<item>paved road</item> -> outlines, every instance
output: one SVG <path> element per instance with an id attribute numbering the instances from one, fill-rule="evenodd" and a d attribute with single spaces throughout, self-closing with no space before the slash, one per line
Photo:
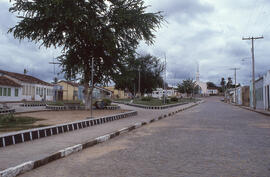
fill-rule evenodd
<path id="1" fill-rule="evenodd" d="M 54 176 L 107 177 L 120 177 L 124 176 L 135 177 L 182 177 L 212 177 L 216 176 L 221 177 L 232 177 L 236 176 L 251 177 L 270 177 L 270 118 L 260 114 L 222 103 L 215 98 L 210 98 L 203 104 L 178 114 L 171 118 L 159 121 L 141 128 L 122 136 L 65 158 L 54 162 L 23 175 L 22 176 Z"/>
<path id="2" fill-rule="evenodd" d="M 23 143 L 18 144 L 5 147 L 6 148 L 0 148 L 0 170 L 15 166 L 25 162 L 37 160 L 41 159 L 47 156 L 60 150 L 77 144 L 86 142 L 95 138 L 121 129 L 132 125 L 138 122 L 146 121 L 150 121 L 151 119 L 156 118 L 164 114 L 180 109 L 180 107 L 184 107 L 191 106 L 188 104 L 164 110 L 148 110 L 140 108 L 132 107 L 124 105 L 121 105 L 121 108 L 129 110 L 134 110 L 138 111 L 138 115 L 123 119 L 95 126 L 61 134 Z"/>

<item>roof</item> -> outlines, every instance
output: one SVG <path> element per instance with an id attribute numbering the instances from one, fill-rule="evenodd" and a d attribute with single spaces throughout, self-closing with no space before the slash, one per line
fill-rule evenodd
<path id="1" fill-rule="evenodd" d="M 57 83 L 59 83 L 63 82 L 68 84 L 74 87 L 78 87 L 81 86 L 77 83 L 70 81 L 66 81 L 62 80 Z"/>
<path id="2" fill-rule="evenodd" d="M 108 92 L 112 93 L 112 91 L 108 89 L 102 87 L 94 86 L 96 88 L 102 90 L 106 92 Z"/>
<path id="3" fill-rule="evenodd" d="M 8 78 L 4 76 L 0 76 L 0 85 L 5 86 L 19 87 L 23 87 L 21 85 Z"/>
<path id="4" fill-rule="evenodd" d="M 212 90 L 218 90 L 218 87 L 207 87 L 207 89 Z"/>
<path id="5" fill-rule="evenodd" d="M 34 77 L 29 75 L 16 73 L 12 72 L 4 71 L 5 70 L 0 70 L 0 73 L 16 79 L 22 82 L 34 84 L 38 84 L 43 85 L 52 86 L 51 84 L 46 82 Z"/>

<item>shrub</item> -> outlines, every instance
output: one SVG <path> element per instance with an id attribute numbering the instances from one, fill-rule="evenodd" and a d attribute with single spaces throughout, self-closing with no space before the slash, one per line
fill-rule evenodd
<path id="1" fill-rule="evenodd" d="M 16 120 L 13 114 L 4 114 L 6 115 L 1 115 L 0 118 L 0 122 L 5 123 L 11 122 L 15 122 Z"/>
<path id="2" fill-rule="evenodd" d="M 148 97 L 142 97 L 141 100 L 144 101 L 151 101 L 153 98 L 150 96 L 146 96 Z"/>
<path id="3" fill-rule="evenodd" d="M 106 106 L 104 101 L 100 100 L 96 100 L 98 101 L 95 101 L 94 106 L 98 109 L 104 109 L 105 105 Z"/>
<path id="4" fill-rule="evenodd" d="M 171 101 L 174 102 L 178 102 L 178 98 L 176 97 L 171 97 Z"/>
<path id="5" fill-rule="evenodd" d="M 105 106 L 110 106 L 112 101 L 110 99 L 106 98 L 105 98 L 101 101 L 103 101 Z"/>

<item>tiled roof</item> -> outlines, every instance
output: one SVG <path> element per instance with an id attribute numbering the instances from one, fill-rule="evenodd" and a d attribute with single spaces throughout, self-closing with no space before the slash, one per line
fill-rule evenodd
<path id="1" fill-rule="evenodd" d="M 97 89 L 102 90 L 106 92 L 112 93 L 112 91 L 103 87 L 95 86 L 93 86 Z"/>
<path id="2" fill-rule="evenodd" d="M 27 75 L 23 74 L 16 73 L 12 72 L 4 71 L 5 70 L 0 70 L 0 75 L 1 73 L 3 74 L 16 79 L 23 82 L 27 83 L 36 84 L 51 86 L 52 86 L 51 84 L 41 80 L 32 76 Z"/>
<path id="3" fill-rule="evenodd" d="M 61 80 L 63 81 L 59 81 L 59 83 L 63 82 L 68 84 L 74 87 L 78 87 L 81 86 L 77 83 L 69 81 L 67 81 Z"/>
<path id="4" fill-rule="evenodd" d="M 8 77 L 0 76 L 0 85 L 2 86 L 6 86 L 19 87 L 23 87 L 21 85 L 17 83 L 12 80 L 7 78 Z"/>

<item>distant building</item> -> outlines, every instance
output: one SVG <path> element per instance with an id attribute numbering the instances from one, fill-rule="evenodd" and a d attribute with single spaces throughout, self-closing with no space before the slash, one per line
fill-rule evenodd
<path id="1" fill-rule="evenodd" d="M 206 82 L 204 82 L 200 81 L 199 66 L 198 66 L 196 74 L 196 84 L 199 88 L 199 95 L 205 96 L 209 96 L 209 92 L 207 87 L 208 87 Z M 210 94 L 212 92 L 216 92 L 214 90 L 210 90 Z"/>
<path id="2" fill-rule="evenodd" d="M 111 99 L 113 94 L 112 91 L 109 90 L 102 87 L 96 86 L 95 86 L 93 90 L 92 97 L 93 95 L 93 99 L 97 100 L 98 99 L 102 99 L 107 98 Z M 84 86 L 82 85 L 81 84 L 78 88 L 78 99 L 84 102 L 85 100 L 83 90 L 84 92 Z"/>
<path id="3" fill-rule="evenodd" d="M 1 86 L 2 90 L 3 91 L 0 90 L 2 94 L 3 95 L 6 93 L 5 91 L 7 88 L 7 95 L 11 95 L 12 96 L 0 96 L 0 101 L 4 102 L 7 101 L 20 101 L 24 100 L 29 101 L 52 101 L 53 99 L 53 85 L 49 83 L 43 81 L 35 77 L 29 75 L 10 72 L 2 70 L 0 70 L 0 75 L 2 78 L 2 83 L 11 83 L 11 80 L 12 82 L 17 84 L 16 87 L 7 87 L 3 85 Z M 13 97 L 12 94 L 13 92 L 14 94 L 19 96 L 13 96 L 17 98 L 10 98 Z"/>
<path id="4" fill-rule="evenodd" d="M 110 86 L 106 87 L 103 87 L 106 89 L 111 91 L 112 93 L 112 97 L 115 99 L 124 99 L 132 97 L 130 96 L 132 95 L 128 92 L 123 91 L 125 90 L 116 89 L 115 86 Z"/>
<path id="5" fill-rule="evenodd" d="M 176 95 L 176 94 L 175 90 L 171 88 L 171 89 L 164 90 L 161 88 L 157 88 L 156 90 L 152 92 L 152 97 L 155 98 L 162 98 L 164 94 L 165 95 L 169 97 L 177 96 Z"/>
<path id="6" fill-rule="evenodd" d="M 79 84 L 74 82 L 68 81 L 61 80 L 63 81 L 59 81 L 58 84 L 59 85 L 62 87 L 63 95 L 63 100 L 66 101 L 74 101 L 78 100 L 78 92 Z"/>
<path id="7" fill-rule="evenodd" d="M 217 87 L 207 87 L 207 91 L 208 95 L 218 95 L 219 92 Z"/>

